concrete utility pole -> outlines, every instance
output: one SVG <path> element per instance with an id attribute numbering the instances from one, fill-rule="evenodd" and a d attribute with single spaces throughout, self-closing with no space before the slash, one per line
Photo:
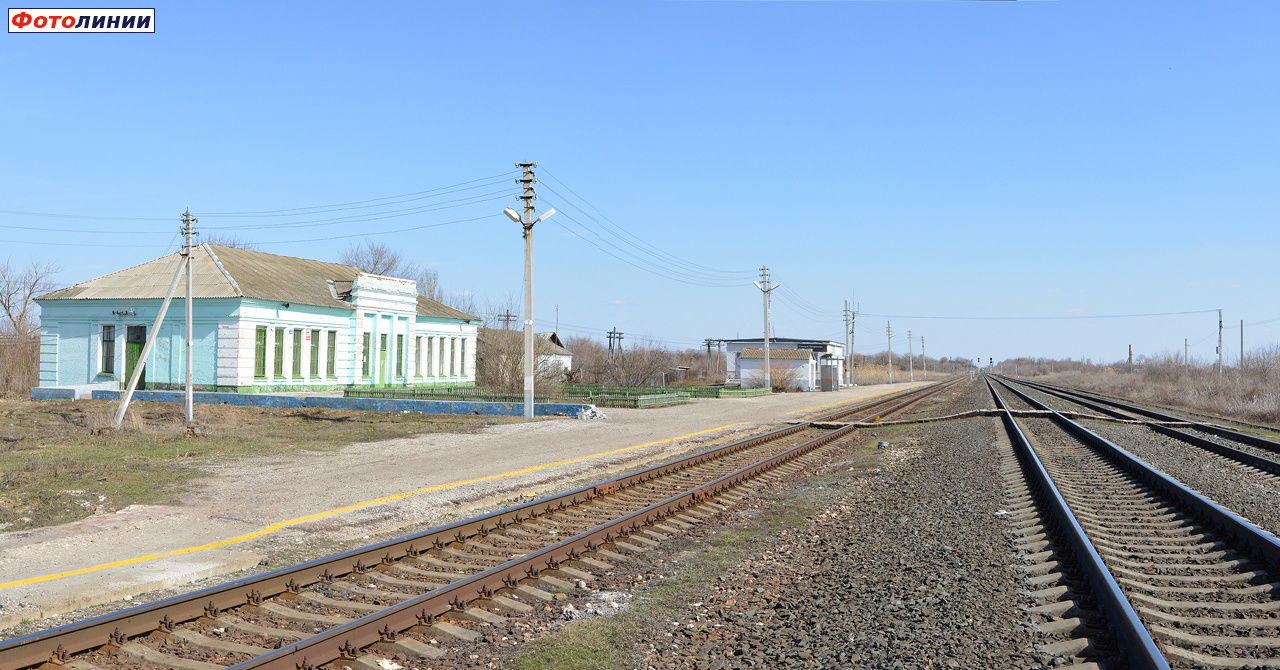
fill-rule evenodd
<path id="1" fill-rule="evenodd" d="M 764 371 L 765 388 L 771 388 L 770 329 L 769 321 L 770 311 L 770 295 L 773 290 L 778 288 L 779 284 L 770 285 L 767 266 L 762 266 L 762 282 L 753 282 L 762 292 L 763 296 L 764 316 L 764 350 L 765 356 Z"/>
<path id="2" fill-rule="evenodd" d="M 711 347 L 715 340 L 708 338 L 704 340 L 707 353 L 707 378 L 709 382 L 712 376 L 713 362 L 711 351 Z"/>
<path id="3" fill-rule="evenodd" d="M 1189 364 L 1189 338 L 1184 338 L 1184 367 L 1187 367 Z"/>
<path id="4" fill-rule="evenodd" d="M 909 381 L 914 383 L 913 356 L 913 340 L 912 331 L 908 330 L 909 354 Z"/>
<path id="5" fill-rule="evenodd" d="M 199 220 L 187 210 L 182 216 L 185 245 L 184 253 L 185 257 L 186 286 L 185 301 L 185 365 L 186 369 L 185 398 L 186 422 L 189 428 L 194 423 L 193 402 L 193 349 L 192 345 L 193 329 L 193 300 L 192 235 L 196 234 L 193 229 L 193 224 Z"/>
<path id="6" fill-rule="evenodd" d="M 887 336 L 888 358 L 888 383 L 893 384 L 892 375 L 893 366 L 892 361 L 892 352 L 891 341 L 892 337 L 891 326 L 891 322 L 887 321 Z"/>
<path id="7" fill-rule="evenodd" d="M 1128 365 L 1132 366 L 1133 358 L 1132 346 L 1131 343 L 1128 347 Z"/>
<path id="8" fill-rule="evenodd" d="M 852 380 L 853 386 L 857 387 L 856 370 L 856 355 L 855 351 L 856 345 L 856 318 L 858 311 L 858 305 L 855 303 L 852 315 L 850 329 L 850 355 Z"/>
<path id="9" fill-rule="evenodd" d="M 927 380 L 927 359 L 925 356 L 925 342 L 922 334 L 921 341 L 922 355 L 923 375 L 923 379 Z"/>
<path id="10" fill-rule="evenodd" d="M 1222 340 L 1223 329 L 1222 310 L 1218 308 L 1219 322 L 1218 345 L 1217 351 L 1219 358 L 1218 364 L 1219 378 L 1222 379 L 1223 375 L 1223 338 Z"/>
<path id="11" fill-rule="evenodd" d="M 849 301 L 846 300 L 843 313 L 845 325 L 845 350 L 844 381 L 847 386 L 850 382 L 850 366 L 849 362 L 851 349 L 850 348 L 850 316 Z"/>
<path id="12" fill-rule="evenodd" d="M 535 209 L 534 201 L 536 197 L 534 186 L 536 180 L 534 169 L 538 165 L 533 162 L 523 162 L 515 164 L 523 170 L 522 176 L 516 180 L 522 187 L 522 193 L 516 198 L 523 201 L 523 214 L 509 207 L 504 210 L 505 214 L 514 221 L 522 224 L 525 250 L 525 277 L 524 281 L 525 295 L 524 326 L 524 418 L 532 421 L 534 409 L 534 353 L 532 265 L 532 231 L 534 226 L 554 214 L 556 210 L 550 209 L 535 220 L 533 216 Z"/>
<path id="13" fill-rule="evenodd" d="M 1243 372 L 1245 362 L 1244 353 L 1244 334 L 1243 330 L 1244 326 L 1242 318 L 1240 324 L 1240 370 Z"/>

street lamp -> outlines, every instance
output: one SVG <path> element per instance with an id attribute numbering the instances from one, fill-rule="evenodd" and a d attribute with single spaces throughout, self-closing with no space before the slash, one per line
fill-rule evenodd
<path id="1" fill-rule="evenodd" d="M 532 268 L 532 232 L 533 226 L 547 219 L 555 213 L 555 208 L 550 209 L 534 220 L 532 202 L 526 201 L 524 218 L 515 208 L 508 207 L 504 209 L 504 213 L 515 222 L 522 224 L 525 244 L 525 277 L 524 362 L 524 418 L 532 421 L 534 414 L 534 346 Z"/>

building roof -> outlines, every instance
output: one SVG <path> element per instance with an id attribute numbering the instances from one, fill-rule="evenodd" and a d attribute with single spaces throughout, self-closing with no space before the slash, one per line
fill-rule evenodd
<path id="1" fill-rule="evenodd" d="M 807 349 L 770 349 L 770 359 L 787 360 L 811 360 L 813 351 Z M 748 348 L 740 351 L 740 358 L 747 359 L 765 359 L 765 349 Z"/>
<path id="2" fill-rule="evenodd" d="M 341 298 L 349 296 L 354 279 L 362 273 L 353 266 L 272 254 L 226 246 L 203 244 L 196 248 L 193 257 L 193 298 L 250 298 L 318 306 L 352 309 L 350 302 Z M 163 299 L 174 274 L 183 259 L 181 253 L 176 253 L 40 296 L 39 300 Z M 420 295 L 417 304 L 417 314 L 424 316 L 471 320 L 475 317 Z M 186 294 L 184 281 L 180 281 L 173 297 L 184 298 Z"/>
<path id="3" fill-rule="evenodd" d="M 422 316 L 468 320 L 478 320 L 478 317 L 469 314 L 426 297 L 419 295 L 417 299 L 417 315 Z"/>
<path id="4" fill-rule="evenodd" d="M 479 328 L 477 337 L 480 341 L 496 345 L 500 343 L 506 344 L 523 347 L 523 330 L 494 329 L 490 328 Z M 537 355 L 573 355 L 570 351 L 556 343 L 558 339 L 554 333 L 535 333 L 534 346 Z"/>

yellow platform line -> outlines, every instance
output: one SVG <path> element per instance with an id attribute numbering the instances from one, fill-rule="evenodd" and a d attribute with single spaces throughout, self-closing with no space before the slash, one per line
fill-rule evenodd
<path id="1" fill-rule="evenodd" d="M 746 423 L 736 423 L 694 432 L 688 434 L 566 460 L 546 463 L 501 474 L 490 475 L 417 489 L 300 517 L 274 523 L 260 529 L 238 536 L 201 545 L 168 551 L 163 553 L 145 555 L 63 572 L 0 583 L 0 590 L 13 587 L 46 582 L 66 577 L 168 557 L 228 546 L 257 538 L 287 527 L 336 515 L 383 503 L 391 502 L 424 493 L 442 490 L 479 482 L 499 479 L 629 451 L 683 439 L 728 428 L 744 425 Z"/>
<path id="2" fill-rule="evenodd" d="M 832 406 L 851 403 L 887 394 L 900 392 L 904 389 L 893 389 L 863 396 L 847 400 L 830 403 L 813 407 L 786 412 L 789 414 L 801 413 Z"/>

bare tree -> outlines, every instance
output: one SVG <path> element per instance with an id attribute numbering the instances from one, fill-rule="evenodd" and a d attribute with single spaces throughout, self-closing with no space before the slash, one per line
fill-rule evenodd
<path id="1" fill-rule="evenodd" d="M 20 268 L 7 259 L 0 267 L 0 311 L 4 312 L 0 324 L 0 393 L 21 391 L 38 384 L 39 354 L 39 326 L 34 298 L 53 289 L 52 275 L 59 270 L 53 263 L 33 261 L 25 268 Z"/>
<path id="2" fill-rule="evenodd" d="M 642 339 L 635 342 L 629 347 L 616 352 L 614 362 L 609 379 L 610 383 L 620 386 L 647 386 L 655 384 L 661 373 L 668 370 L 674 366 L 674 357 L 658 340 Z"/>
<path id="3" fill-rule="evenodd" d="M 401 252 L 385 244 L 367 240 L 362 243 L 353 243 L 344 250 L 339 260 L 343 264 L 353 266 L 366 273 L 404 278 L 414 278 L 422 273 L 422 268 L 417 264 L 407 260 Z"/>
<path id="4" fill-rule="evenodd" d="M 436 301 L 443 303 L 444 299 L 443 289 L 440 283 L 438 271 L 424 267 L 416 276 L 412 277 L 416 282 L 418 294 Z"/>
<path id="5" fill-rule="evenodd" d="M 0 331 L 18 337 L 30 337 L 37 331 L 38 325 L 34 300 L 37 296 L 52 290 L 55 286 L 51 276 L 61 269 L 51 262 L 32 261 L 26 268 L 20 268 L 7 259 L 0 267 L 0 306 L 6 321 L 0 324 Z"/>
<path id="6" fill-rule="evenodd" d="M 201 235 L 202 242 L 207 244 L 249 250 L 258 251 L 257 245 L 246 239 L 237 236 L 214 232 L 212 233 L 206 233 Z"/>

